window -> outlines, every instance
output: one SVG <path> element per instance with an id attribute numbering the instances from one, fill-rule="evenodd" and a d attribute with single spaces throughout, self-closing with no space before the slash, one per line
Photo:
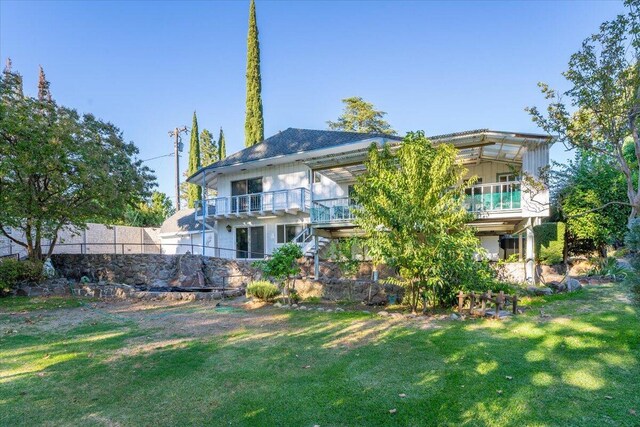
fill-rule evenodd
<path id="1" fill-rule="evenodd" d="M 303 224 L 286 224 L 284 225 L 277 225 L 277 244 L 283 244 L 292 241 L 297 235 L 303 231 Z"/>
<path id="2" fill-rule="evenodd" d="M 319 172 L 318 171 L 310 170 L 309 173 L 309 180 L 311 184 L 318 183 L 322 182 L 321 181 L 321 176 Z"/>
<path id="3" fill-rule="evenodd" d="M 519 245 L 520 241 L 518 235 L 501 235 L 500 238 L 500 247 L 503 251 L 503 259 L 505 260 L 512 255 L 519 255 L 521 249 Z M 527 246 L 526 245 L 526 237 L 523 236 L 522 239 L 523 247 Z"/>
<path id="4" fill-rule="evenodd" d="M 499 173 L 501 174 L 497 174 L 497 181 L 502 183 L 503 182 L 512 182 L 517 181 L 519 177 L 514 173 Z"/>
<path id="5" fill-rule="evenodd" d="M 260 211 L 262 207 L 262 196 L 255 193 L 262 193 L 263 189 L 262 182 L 262 177 L 240 180 L 231 182 L 231 196 L 237 196 L 254 195 L 247 197 L 233 197 L 231 207 L 233 212 Z"/>

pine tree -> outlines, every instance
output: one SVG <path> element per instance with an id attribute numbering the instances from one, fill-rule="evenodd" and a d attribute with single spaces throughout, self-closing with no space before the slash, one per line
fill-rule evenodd
<path id="1" fill-rule="evenodd" d="M 218 159 L 219 153 L 218 148 L 216 142 L 213 138 L 213 135 L 205 128 L 200 134 L 200 140 L 201 162 L 203 167 L 209 166 L 210 164 L 215 163 Z"/>
<path id="2" fill-rule="evenodd" d="M 222 127 L 220 129 L 218 144 L 218 149 L 219 153 L 218 157 L 220 161 L 226 158 L 226 144 L 224 135 Z"/>
<path id="3" fill-rule="evenodd" d="M 264 139 L 264 131 L 263 110 L 261 96 L 260 54 L 255 6 L 255 0 L 251 0 L 250 7 L 250 12 L 249 27 L 247 45 L 247 60 L 246 83 L 247 96 L 246 101 L 245 138 L 245 146 L 248 147 L 260 142 Z"/>
<path id="4" fill-rule="evenodd" d="M 196 113 L 194 110 L 193 118 L 189 151 L 189 161 L 187 175 L 190 176 L 198 171 L 201 165 L 200 156 L 200 150 L 198 126 Z M 202 200 L 201 187 L 194 184 L 188 184 L 187 199 L 187 204 L 190 209 L 196 206 L 196 202 Z"/>
<path id="5" fill-rule="evenodd" d="M 50 83 L 46 79 L 42 66 L 40 66 L 39 71 L 38 94 L 38 100 L 41 102 L 51 102 L 52 98 L 50 90 Z"/>

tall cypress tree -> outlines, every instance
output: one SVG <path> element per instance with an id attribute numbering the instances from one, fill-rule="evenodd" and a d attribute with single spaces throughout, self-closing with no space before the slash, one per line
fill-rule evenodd
<path id="1" fill-rule="evenodd" d="M 205 167 L 217 161 L 219 153 L 218 148 L 216 142 L 213 138 L 213 135 L 207 129 L 203 129 L 203 130 L 200 134 L 200 142 L 201 162 L 201 166 Z"/>
<path id="2" fill-rule="evenodd" d="M 258 35 L 258 29 L 256 20 L 255 1 L 251 0 L 250 7 L 250 13 L 247 46 L 247 60 L 246 83 L 247 96 L 246 101 L 245 138 L 245 146 L 248 147 L 260 142 L 264 139 L 264 131 L 263 110 L 261 96 L 260 54 Z"/>
<path id="3" fill-rule="evenodd" d="M 40 66 L 39 71 L 38 94 L 38 100 L 41 102 L 51 102 L 52 98 L 50 91 L 50 83 L 46 79 L 42 66 Z"/>
<path id="4" fill-rule="evenodd" d="M 199 133 L 196 113 L 194 110 L 191 134 L 189 153 L 189 161 L 187 175 L 189 176 L 195 173 L 201 167 L 200 154 Z M 201 187 L 198 185 L 192 184 L 188 184 L 187 197 L 187 204 L 190 209 L 196 206 L 196 202 L 202 200 Z"/>
<path id="5" fill-rule="evenodd" d="M 222 127 L 220 127 L 220 131 L 219 135 L 218 146 L 219 155 L 218 156 L 219 160 L 223 160 L 226 156 L 226 146 L 225 139 Z"/>

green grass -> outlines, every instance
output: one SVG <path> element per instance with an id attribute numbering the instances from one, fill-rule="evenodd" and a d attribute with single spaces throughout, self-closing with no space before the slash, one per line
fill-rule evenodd
<path id="1" fill-rule="evenodd" d="M 640 424 L 640 385 L 640 328 L 638 308 L 628 301 L 629 289 L 621 283 L 588 288 L 576 294 L 529 299 L 524 314 L 508 321 L 481 320 L 455 321 L 402 321 L 359 313 L 324 313 L 261 309 L 254 312 L 218 311 L 197 305 L 149 310 L 145 315 L 121 312 L 115 317 L 92 312 L 91 317 L 77 325 L 70 320 L 83 309 L 54 302 L 40 325 L 24 325 L 15 315 L 1 316 L 28 303 L 0 299 L 0 425 L 290 425 L 295 426 L 366 425 L 590 426 L 599 425 L 635 426 Z M 174 329 L 166 325 L 190 321 L 188 330 Z M 63 315 L 70 325 L 58 323 L 46 323 Z M 145 316 L 155 316 L 152 322 L 142 322 Z"/>

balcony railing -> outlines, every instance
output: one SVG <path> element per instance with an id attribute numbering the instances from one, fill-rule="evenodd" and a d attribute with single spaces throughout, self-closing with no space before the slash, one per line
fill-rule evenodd
<path id="1" fill-rule="evenodd" d="M 295 189 L 274 191 L 243 195 L 220 197 L 206 200 L 204 204 L 197 207 L 196 217 L 209 216 L 248 216 L 272 212 L 287 211 L 308 211 L 311 203 L 310 190 L 303 188 L 297 188 Z"/>
<path id="2" fill-rule="evenodd" d="M 464 207 L 470 212 L 477 213 L 516 210 L 521 209 L 521 182 L 509 182 L 507 183 L 497 183 L 474 185 L 466 190 L 466 197 L 464 203 Z M 311 223 L 319 224 L 336 223 L 352 223 L 355 218 L 355 213 L 358 207 L 351 198 L 339 198 L 316 200 L 312 202 L 310 213 L 311 219 Z"/>
<path id="3" fill-rule="evenodd" d="M 355 211 L 358 207 L 353 201 L 353 199 L 348 198 L 338 198 L 318 200 L 313 201 L 310 212 L 311 220 L 312 223 L 345 223 L 352 222 L 355 218 Z"/>
<path id="4" fill-rule="evenodd" d="M 514 210 L 521 209 L 521 183 L 516 181 L 515 182 L 483 184 L 475 185 L 467 189 L 464 205 L 468 211 L 476 213 L 494 211 Z"/>

